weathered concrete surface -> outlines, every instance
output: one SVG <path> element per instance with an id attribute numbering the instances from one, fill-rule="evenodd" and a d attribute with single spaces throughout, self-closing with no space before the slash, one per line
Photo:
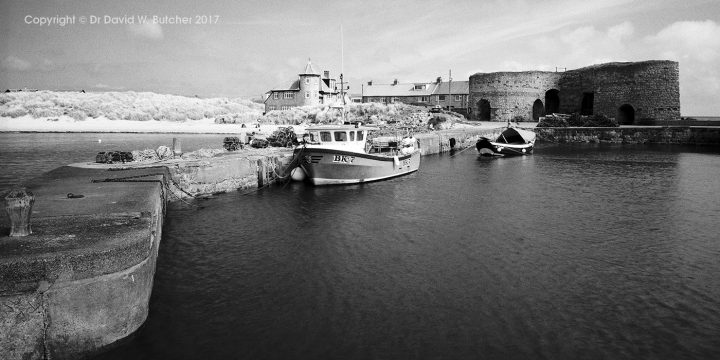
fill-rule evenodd
<path id="1" fill-rule="evenodd" d="M 9 221 L 4 215 L 0 220 L 0 346 L 3 359 L 72 358 L 83 357 L 131 334 L 146 320 L 165 206 L 165 171 L 157 168 L 116 171 L 105 169 L 85 169 L 66 166 L 59 168 L 29 182 L 26 187 L 35 194 L 36 200 L 31 220 L 34 234 L 24 237 L 8 237 Z M 67 198 L 68 193 L 85 195 L 81 198 Z"/>
<path id="2" fill-rule="evenodd" d="M 581 143 L 585 142 L 602 143 L 628 143 L 632 144 L 645 143 L 703 145 L 720 146 L 720 127 L 671 127 L 649 126 L 624 126 L 617 128 L 534 128 L 539 141 L 567 143 Z"/>
<path id="3" fill-rule="evenodd" d="M 194 160 L 171 161 L 166 163 L 173 180 L 187 193 L 180 194 L 181 196 L 189 194 L 193 196 L 262 187 L 284 176 L 285 167 L 292 161 L 292 149 L 278 148 L 261 151 L 251 149 L 240 151 L 236 153 L 228 153 L 210 158 Z"/>

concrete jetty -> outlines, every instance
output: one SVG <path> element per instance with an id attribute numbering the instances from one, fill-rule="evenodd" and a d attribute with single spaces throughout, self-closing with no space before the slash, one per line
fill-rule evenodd
<path id="1" fill-rule="evenodd" d="M 36 196 L 31 221 L 33 234 L 23 237 L 7 237 L 9 225 L 5 216 L 0 222 L 2 233 L 0 241 L 0 348 L 4 359 L 74 358 L 89 354 L 134 332 L 146 320 L 166 202 L 166 174 L 158 169 L 139 169 L 120 172 L 64 166 L 40 176 L 25 185 Z M 70 192 L 76 197 L 67 197 Z"/>

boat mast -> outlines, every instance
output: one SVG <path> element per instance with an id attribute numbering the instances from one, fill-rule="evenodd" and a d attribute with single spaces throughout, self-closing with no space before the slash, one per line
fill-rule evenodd
<path id="1" fill-rule="evenodd" d="M 340 24 L 341 42 L 341 71 L 340 75 L 341 85 L 341 93 L 343 108 L 346 104 L 345 102 L 344 91 L 344 84 L 343 80 L 344 66 L 344 40 L 343 33 L 342 24 Z M 344 114 L 344 107 L 343 109 L 343 116 Z"/>

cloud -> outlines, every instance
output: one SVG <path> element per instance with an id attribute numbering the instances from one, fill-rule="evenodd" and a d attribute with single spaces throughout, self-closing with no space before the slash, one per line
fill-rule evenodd
<path id="1" fill-rule="evenodd" d="M 676 22 L 663 29 L 657 34 L 646 38 L 647 43 L 652 46 L 659 49 L 664 49 L 663 53 L 667 56 L 675 60 L 690 59 L 704 63 L 717 62 L 720 58 L 720 26 L 712 20 L 705 21 L 686 21 Z"/>
<path id="2" fill-rule="evenodd" d="M 609 39 L 614 41 L 619 42 L 627 38 L 628 38 L 634 34 L 634 28 L 633 24 L 628 21 L 623 23 L 609 28 L 607 34 Z"/>
<path id="3" fill-rule="evenodd" d="M 48 59 L 44 59 L 42 63 L 39 66 L 40 70 L 45 71 L 51 71 L 55 69 L 55 67 L 56 67 L 54 62 Z"/>
<path id="4" fill-rule="evenodd" d="M 676 22 L 662 29 L 656 34 L 644 38 L 645 54 L 658 58 L 679 61 L 680 71 L 681 112 L 686 115 L 715 115 L 720 114 L 720 105 L 717 101 L 717 95 L 720 91 L 720 70 L 717 65 L 720 60 L 720 25 L 713 21 L 682 21 Z"/>
<path id="5" fill-rule="evenodd" d="M 93 86 L 93 88 L 103 90 L 125 90 L 126 88 L 122 86 L 112 86 L 102 83 L 98 83 Z"/>
<path id="6" fill-rule="evenodd" d="M 162 28 L 160 24 L 152 22 L 148 22 L 141 24 L 128 24 L 127 27 L 128 31 L 133 35 L 137 37 L 153 40 L 163 40 L 164 36 Z"/>
<path id="7" fill-rule="evenodd" d="M 13 71 L 25 71 L 29 70 L 32 66 L 30 62 L 24 60 L 14 56 L 10 55 L 3 59 L 1 65 L 3 69 Z"/>

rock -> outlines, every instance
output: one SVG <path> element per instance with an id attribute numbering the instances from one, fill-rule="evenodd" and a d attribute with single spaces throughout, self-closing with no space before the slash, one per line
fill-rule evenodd
<path id="1" fill-rule="evenodd" d="M 163 160 L 172 159 L 174 156 L 173 152 L 169 147 L 165 146 L 159 146 L 156 151 L 157 155 L 160 160 Z"/>

